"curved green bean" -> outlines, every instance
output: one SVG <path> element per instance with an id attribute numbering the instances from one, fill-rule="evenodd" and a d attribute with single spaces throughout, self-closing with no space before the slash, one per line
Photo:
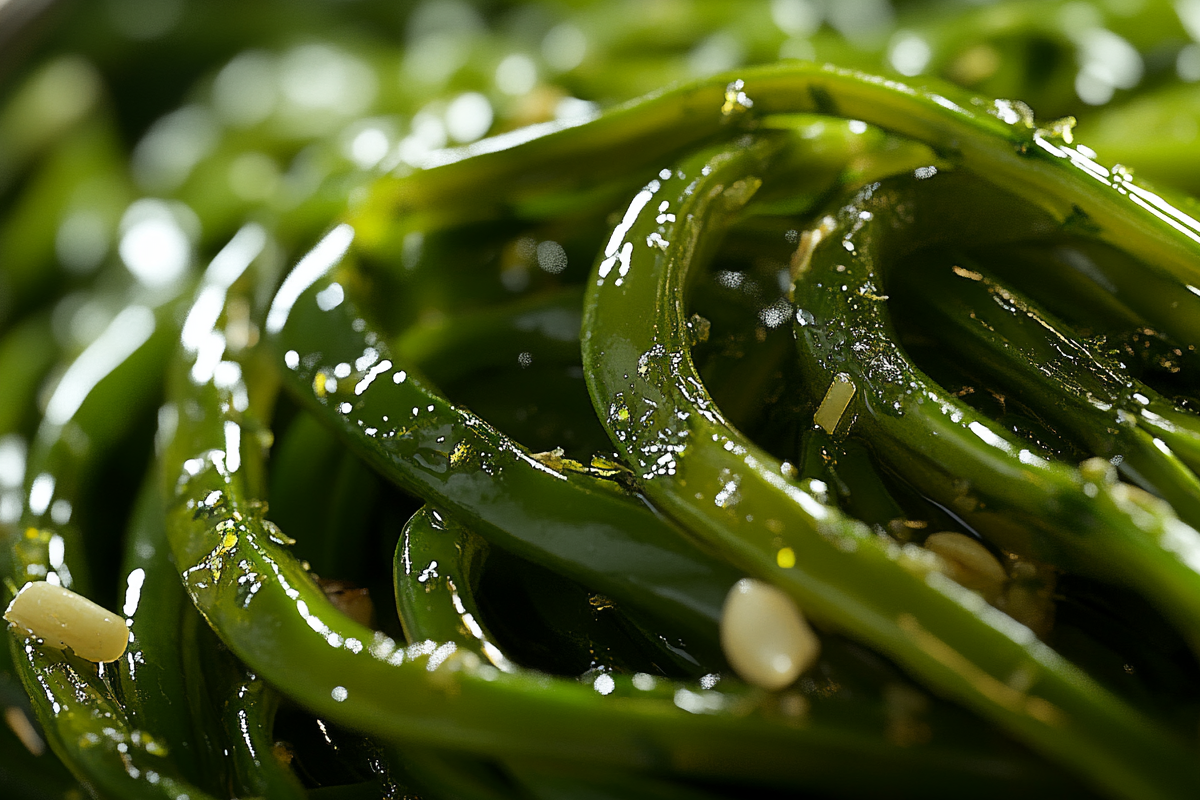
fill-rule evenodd
<path id="1" fill-rule="evenodd" d="M 861 523 L 848 520 L 788 479 L 785 468 L 728 425 L 711 402 L 690 360 L 683 293 L 693 261 L 702 259 L 717 231 L 739 212 L 771 170 L 771 158 L 781 143 L 764 139 L 702 153 L 647 186 L 614 236 L 613 255 L 599 261 L 590 293 L 583 343 L 593 399 L 616 447 L 636 466 L 648 495 L 746 570 L 783 587 L 810 616 L 871 643 L 921 679 L 1094 780 L 1124 794 L 1180 795 L 1192 781 L 1185 752 L 1137 714 L 1037 641 L 1031 632 L 989 608 L 978 596 L 905 559 L 904 550 L 870 534 Z M 683 224 L 642 212 L 657 195 Z M 1013 690 L 1007 681 L 1016 669 L 1033 671 L 1025 692 Z M 1163 758 L 1162 768 L 1142 768 Z"/>

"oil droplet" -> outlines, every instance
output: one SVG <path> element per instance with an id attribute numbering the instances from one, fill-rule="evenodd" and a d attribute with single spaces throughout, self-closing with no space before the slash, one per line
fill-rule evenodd
<path id="1" fill-rule="evenodd" d="M 464 442 L 458 442 L 452 450 L 449 460 L 451 466 L 456 468 L 466 463 L 472 453 L 472 448 Z"/>
<path id="2" fill-rule="evenodd" d="M 333 376 L 324 371 L 320 371 L 314 376 L 313 383 L 313 390 L 315 395 L 319 398 L 324 398 L 329 394 L 336 393 L 337 389 L 337 381 Z"/>
<path id="3" fill-rule="evenodd" d="M 744 80 L 738 79 L 727 85 L 721 110 L 722 115 L 728 118 L 745 113 L 753 106 L 753 102 L 744 91 Z"/>
<path id="4" fill-rule="evenodd" d="M 1045 134 L 1051 137 L 1060 139 L 1066 144 L 1071 144 L 1073 141 L 1073 129 L 1077 122 L 1075 117 L 1071 116 L 1067 116 L 1051 122 L 1045 130 Z"/>
<path id="5" fill-rule="evenodd" d="M 656 685 L 657 681 L 653 676 L 646 673 L 638 673 L 634 675 L 632 679 L 632 683 L 635 688 L 642 691 L 651 691 Z"/>
<path id="6" fill-rule="evenodd" d="M 1022 101 L 1015 101 L 1000 99 L 994 101 L 993 108 L 988 111 L 1007 124 L 1012 125 L 1019 124 L 1027 128 L 1033 128 L 1035 124 L 1035 116 L 1032 108 Z"/>
<path id="7" fill-rule="evenodd" d="M 794 550 L 789 547 L 783 547 L 777 553 L 777 563 L 780 568 L 785 569 L 790 569 L 794 567 L 796 562 L 796 558 Z"/>

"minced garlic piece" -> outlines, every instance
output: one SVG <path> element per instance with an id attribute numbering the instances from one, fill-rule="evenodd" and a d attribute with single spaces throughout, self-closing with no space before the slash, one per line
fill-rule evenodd
<path id="1" fill-rule="evenodd" d="M 720 638 L 723 652 L 736 673 L 748 683 L 772 691 L 784 689 L 791 684 L 814 663 L 820 651 L 820 642 L 791 598 L 776 587 L 754 579 L 742 579 L 733 586 L 726 598 L 720 623 Z"/>
<path id="2" fill-rule="evenodd" d="M 814 423 L 830 434 L 834 433 L 856 392 L 856 386 L 847 373 L 840 373 L 835 376 L 814 416 Z"/>
<path id="3" fill-rule="evenodd" d="M 120 658 L 125 651 L 129 635 L 124 619 L 74 592 L 46 581 L 38 581 L 25 584 L 10 604 L 4 614 L 5 620 L 43 640 L 45 645 L 60 649 L 70 648 L 77 656 L 93 662 L 111 662 Z"/>
<path id="4" fill-rule="evenodd" d="M 979 542 L 963 534 L 952 532 L 938 532 L 927 537 L 925 547 L 943 559 L 948 569 L 948 576 L 964 587 L 978 592 L 992 603 L 1003 593 L 1008 576 L 1000 562 Z"/>

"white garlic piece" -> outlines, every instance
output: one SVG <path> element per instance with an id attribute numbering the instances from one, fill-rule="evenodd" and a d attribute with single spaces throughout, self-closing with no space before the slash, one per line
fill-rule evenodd
<path id="1" fill-rule="evenodd" d="M 3 619 L 43 640 L 46 646 L 62 649 L 69 648 L 80 657 L 93 662 L 111 662 L 121 658 L 126 648 L 129 634 L 124 619 L 77 593 L 46 581 L 26 583 L 9 604 Z"/>
<path id="2" fill-rule="evenodd" d="M 814 663 L 820 653 L 820 642 L 791 598 L 779 589 L 767 583 L 747 578 L 739 581 L 732 587 L 726 598 L 720 623 L 720 639 L 724 654 L 738 676 L 750 684 L 773 691 L 783 689 L 791 684 Z"/>
<path id="3" fill-rule="evenodd" d="M 940 532 L 928 535 L 924 546 L 944 560 L 950 577 L 964 587 L 978 592 L 991 602 L 998 598 L 1009 578 L 1000 562 L 979 542 L 963 534 L 952 532 Z"/>

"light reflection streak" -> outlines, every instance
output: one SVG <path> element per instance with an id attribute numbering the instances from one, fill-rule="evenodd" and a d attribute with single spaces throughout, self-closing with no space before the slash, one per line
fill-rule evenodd
<path id="1" fill-rule="evenodd" d="M 1200 230 L 1200 224 L 1192 217 L 1165 201 L 1162 197 L 1135 184 L 1127 181 L 1124 185 L 1129 192 L 1145 200 L 1163 212 L 1180 222 L 1191 231 Z"/>
<path id="2" fill-rule="evenodd" d="M 26 464 L 26 452 L 27 448 L 24 440 L 20 435 L 13 433 L 0 438 L 0 488 L 19 488 L 24 480 Z"/>
<path id="3" fill-rule="evenodd" d="M 625 237 L 641 212 L 659 189 L 661 185 L 658 180 L 653 180 L 643 190 L 639 192 L 631 202 L 620 223 L 615 227 L 605 248 L 605 258 L 601 263 L 598 270 L 601 278 L 605 278 L 620 258 L 623 266 L 622 276 L 628 271 L 628 265 L 632 250 L 632 244 L 628 243 L 629 247 L 619 253 L 617 249 L 622 246 Z"/>
<path id="4" fill-rule="evenodd" d="M 224 424 L 225 454 L 225 464 L 229 473 L 236 473 L 241 466 L 240 455 L 241 431 L 239 426 L 235 421 L 227 420 Z"/>
<path id="5" fill-rule="evenodd" d="M 722 696 L 716 692 L 694 692 L 680 686 L 676 691 L 673 698 L 674 704 L 681 709 L 693 714 L 702 714 L 720 711 L 724 705 Z"/>
<path id="6" fill-rule="evenodd" d="M 1200 237 L 1194 231 L 1190 230 L 1175 220 L 1163 213 L 1135 194 L 1129 195 L 1131 201 L 1147 210 L 1196 242 L 1200 244 Z"/>
<path id="7" fill-rule="evenodd" d="M 1163 522 L 1163 531 L 1160 541 L 1161 547 L 1177 555 L 1185 565 L 1194 571 L 1200 574 L 1200 533 L 1183 522 L 1174 518 L 1166 518 Z"/>
<path id="8" fill-rule="evenodd" d="M 1034 143 L 1052 155 L 1058 158 L 1068 158 L 1067 153 L 1063 150 L 1051 144 L 1040 136 L 1035 134 L 1033 138 Z"/>
<path id="9" fill-rule="evenodd" d="M 69 587 L 72 581 L 69 569 L 65 563 L 65 542 L 62 536 L 58 534 L 53 534 L 48 543 L 48 560 L 51 567 L 61 580 L 61 585 Z"/>
<path id="10" fill-rule="evenodd" d="M 970 112 L 955 103 L 949 99 L 934 93 L 928 95 L 929 99 L 938 105 L 949 110 L 970 117 L 974 116 Z"/>
<path id="11" fill-rule="evenodd" d="M 393 365 L 391 361 L 386 359 L 370 369 L 370 371 L 354 386 L 354 394 L 357 396 L 362 395 L 375 379 L 381 374 L 391 369 Z"/>
<path id="12" fill-rule="evenodd" d="M 62 426 L 71 420 L 93 388 L 141 347 L 155 331 L 154 313 L 147 307 L 137 304 L 125 307 L 100 335 L 68 368 L 55 389 L 47 405 L 44 418 L 51 426 Z"/>
<path id="13" fill-rule="evenodd" d="M 224 304 L 225 292 L 223 287 L 209 285 L 202 289 L 188 314 L 181 332 L 181 343 L 188 352 L 195 353 L 216 324 L 221 310 Z"/>
<path id="14" fill-rule="evenodd" d="M 369 653 L 375 658 L 379 660 L 386 660 L 396 650 L 396 642 L 392 639 L 381 632 L 376 631 L 373 641 L 369 648 Z"/>
<path id="15" fill-rule="evenodd" d="M 1034 143 L 1055 157 L 1068 159 L 1087 174 L 1109 187 L 1114 187 L 1137 205 L 1153 214 L 1195 242 L 1200 243 L 1200 222 L 1167 201 L 1157 194 L 1137 185 L 1127 178 L 1122 179 L 1122 170 L 1118 165 L 1112 172 L 1098 164 L 1078 149 L 1067 147 L 1059 148 L 1046 141 L 1042 136 L 1035 134 L 1033 138 Z M 1192 292 L 1200 295 L 1200 291 L 1189 285 Z M 1108 179 L 1115 175 L 1115 182 Z"/>
<path id="16" fill-rule="evenodd" d="M 213 330 L 224 306 L 226 291 L 245 271 L 264 249 L 267 239 L 266 230 L 254 222 L 242 227 L 214 257 L 204 275 L 204 286 L 189 312 L 181 331 L 181 343 L 188 352 L 195 353 Z"/>
<path id="17" fill-rule="evenodd" d="M 339 306 L 344 300 L 345 294 L 343 288 L 339 283 L 334 282 L 316 295 L 316 302 L 318 307 L 323 311 L 329 311 Z"/>
<path id="18" fill-rule="evenodd" d="M 215 367 L 212 378 L 214 385 L 218 388 L 226 390 L 234 390 L 241 384 L 242 378 L 242 371 L 239 363 L 232 361 L 221 361 Z"/>
<path id="19" fill-rule="evenodd" d="M 815 520 L 825 520 L 829 515 L 829 510 L 814 498 L 782 477 L 767 469 L 753 456 L 748 454 L 745 458 L 745 463 L 750 470 L 761 476 L 776 489 L 784 492 L 801 507 L 803 511 Z"/>
<path id="20" fill-rule="evenodd" d="M 258 757 L 253 744 L 253 738 L 249 731 L 248 710 L 244 708 L 238 710 L 237 715 L 239 728 L 241 732 L 243 741 L 250 752 L 252 758 L 257 759 Z"/>
<path id="21" fill-rule="evenodd" d="M 1069 147 L 1063 148 L 1073 164 L 1085 170 L 1090 174 L 1098 178 L 1109 187 L 1113 184 L 1108 180 L 1111 174 L 1109 170 L 1085 155 L 1077 147 L 1073 149 Z"/>
<path id="22" fill-rule="evenodd" d="M 45 513 L 49 506 L 56 484 L 54 476 L 48 473 L 40 473 L 32 482 L 28 498 L 29 510 L 34 516 L 39 516 Z"/>
<path id="23" fill-rule="evenodd" d="M 457 651 L 457 645 L 452 642 L 448 642 L 437 647 L 431 654 L 426 665 L 427 671 L 432 672 L 436 671 L 447 659 Z"/>
<path id="24" fill-rule="evenodd" d="M 336 266 L 345 255 L 354 239 L 355 231 L 349 224 L 342 223 L 329 232 L 319 243 L 300 260 L 284 280 L 273 301 L 266 320 L 266 328 L 269 333 L 275 334 L 281 331 L 296 301 L 305 290 Z"/>
<path id="25" fill-rule="evenodd" d="M 1018 454 L 1018 458 L 1020 462 L 1029 466 L 1042 467 L 1048 466 L 1049 462 L 1043 459 L 1026 449 L 1021 449 Z"/>
<path id="26" fill-rule="evenodd" d="M 195 361 L 189 374 L 192 381 L 198 385 L 202 385 L 212 380 L 217 367 L 223 358 L 226 346 L 225 336 L 219 331 L 209 330 L 197 346 Z"/>
<path id="27" fill-rule="evenodd" d="M 991 446 L 1006 452 L 1011 452 L 1011 446 L 1007 440 L 992 431 L 980 422 L 975 421 L 966 426 L 981 440 Z"/>
<path id="28" fill-rule="evenodd" d="M 421 169 L 428 169 L 447 165 L 478 155 L 501 152 L 554 133 L 584 124 L 599 116 L 598 112 L 575 115 L 564 119 L 534 124 L 484 139 L 462 147 L 436 150 L 407 162 L 412 166 Z"/>

